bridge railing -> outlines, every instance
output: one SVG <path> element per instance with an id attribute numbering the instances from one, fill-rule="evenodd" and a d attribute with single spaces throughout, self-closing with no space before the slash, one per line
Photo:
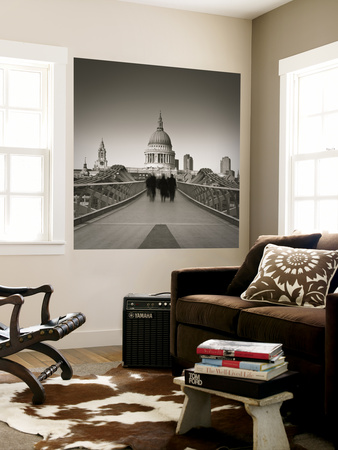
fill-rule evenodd
<path id="1" fill-rule="evenodd" d="M 188 198 L 212 210 L 230 222 L 238 226 L 239 224 L 239 188 L 224 187 L 187 183 L 178 181 L 177 184 L 178 189 Z"/>
<path id="2" fill-rule="evenodd" d="M 139 181 L 135 182 L 121 182 L 91 183 L 74 185 L 74 224 L 77 225 L 92 219 L 112 210 L 132 200 L 145 191 L 146 187 L 144 181 Z"/>

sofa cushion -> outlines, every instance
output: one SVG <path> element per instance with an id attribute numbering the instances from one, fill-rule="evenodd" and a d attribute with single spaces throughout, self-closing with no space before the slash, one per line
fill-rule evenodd
<path id="1" fill-rule="evenodd" d="M 229 285 L 227 291 L 227 295 L 234 296 L 240 296 L 245 291 L 256 275 L 266 245 L 270 243 L 278 245 L 287 246 L 295 248 L 315 248 L 321 236 L 320 232 L 315 234 L 282 236 L 272 235 L 263 235 L 258 238 L 253 246 L 250 250 L 245 260 L 230 284 Z"/>
<path id="2" fill-rule="evenodd" d="M 257 341 L 283 343 L 283 349 L 302 354 L 314 361 L 324 361 L 325 357 L 325 309 L 305 308 L 298 307 L 290 308 L 282 306 L 263 306 L 261 307 L 245 309 L 241 311 L 238 323 L 238 336 L 244 339 Z"/>
<path id="3" fill-rule="evenodd" d="M 338 266 L 338 251 L 332 251 L 313 249 L 296 249 L 285 246 L 277 246 L 273 244 L 269 244 L 265 247 L 262 259 L 260 263 L 257 275 L 247 289 L 241 296 L 242 299 L 253 301 L 266 301 L 270 303 L 284 304 L 290 306 L 295 306 L 314 307 L 321 308 L 325 307 L 326 297 L 329 288 L 330 282 Z"/>
<path id="4" fill-rule="evenodd" d="M 245 308 L 256 307 L 256 303 L 252 303 L 242 300 L 238 297 L 225 296 L 219 295 L 206 295 L 199 294 L 178 298 L 176 306 L 176 321 L 182 323 L 207 328 L 233 334 L 236 334 L 239 315 L 241 310 Z"/>

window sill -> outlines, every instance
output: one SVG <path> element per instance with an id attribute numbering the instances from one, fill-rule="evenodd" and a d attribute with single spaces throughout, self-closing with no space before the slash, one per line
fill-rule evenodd
<path id="1" fill-rule="evenodd" d="M 65 253 L 65 241 L 55 241 L 53 242 L 39 242 L 35 243 L 29 242 L 16 242 L 18 243 L 10 242 L 0 242 L 0 255 L 61 255 Z"/>

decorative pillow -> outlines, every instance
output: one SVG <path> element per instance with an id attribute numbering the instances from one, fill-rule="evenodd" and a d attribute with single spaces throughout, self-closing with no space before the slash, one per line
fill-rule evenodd
<path id="1" fill-rule="evenodd" d="M 320 232 L 315 234 L 291 235 L 287 236 L 279 235 L 263 235 L 258 238 L 249 252 L 245 260 L 230 284 L 229 285 L 227 291 L 227 295 L 240 296 L 242 292 L 246 290 L 256 275 L 266 245 L 270 243 L 278 245 L 287 246 L 295 248 L 308 248 L 310 249 L 315 248 L 321 236 Z"/>
<path id="2" fill-rule="evenodd" d="M 277 246 L 273 244 L 268 244 L 265 248 L 262 259 L 259 266 L 258 273 L 248 288 L 240 297 L 245 300 L 258 301 L 293 306 L 299 306 L 324 308 L 327 294 L 330 282 L 338 266 L 338 251 L 330 251 L 314 249 L 308 249 L 292 248 L 284 246 Z"/>

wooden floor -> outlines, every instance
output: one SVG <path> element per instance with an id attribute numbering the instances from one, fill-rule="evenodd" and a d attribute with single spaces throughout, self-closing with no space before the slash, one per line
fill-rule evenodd
<path id="1" fill-rule="evenodd" d="M 122 361 L 122 346 L 107 346 L 103 347 L 97 347 L 73 349 L 62 349 L 60 351 L 69 362 L 72 365 L 77 364 L 110 362 L 115 361 Z M 30 369 L 35 368 L 47 367 L 51 364 L 53 364 L 53 360 L 43 354 L 32 351 L 23 351 L 18 354 L 8 357 L 8 358 L 21 364 Z"/>

